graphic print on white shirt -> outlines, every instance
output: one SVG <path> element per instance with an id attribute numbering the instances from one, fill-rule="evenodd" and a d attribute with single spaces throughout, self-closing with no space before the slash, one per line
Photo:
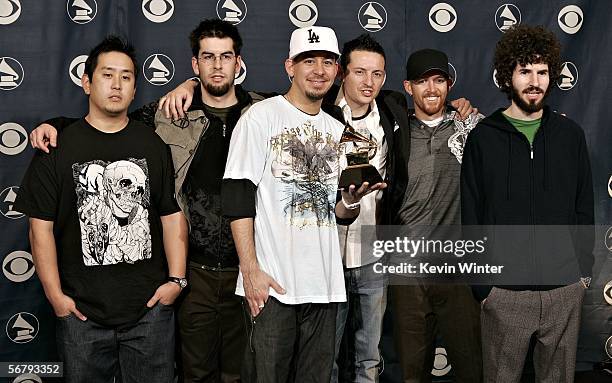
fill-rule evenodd
<path id="1" fill-rule="evenodd" d="M 283 210 L 292 225 L 300 227 L 309 226 L 335 226 L 335 200 L 337 184 L 339 153 L 339 144 L 329 132 L 325 136 L 313 126 L 311 121 L 306 121 L 300 126 L 293 128 L 284 128 L 280 134 L 273 136 L 270 140 L 273 158 L 271 166 L 272 175 L 283 183 Z"/>
<path id="2" fill-rule="evenodd" d="M 151 236 L 147 210 L 150 204 L 150 191 L 146 159 L 129 159 L 112 162 L 99 160 L 73 164 L 72 168 L 77 198 L 77 208 L 80 225 L 83 260 L 86 266 L 110 265 L 121 263 L 130 263 L 151 258 Z"/>

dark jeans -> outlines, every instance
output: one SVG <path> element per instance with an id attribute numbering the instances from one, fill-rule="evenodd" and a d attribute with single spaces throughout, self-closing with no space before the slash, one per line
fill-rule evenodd
<path id="1" fill-rule="evenodd" d="M 303 383 L 329 383 L 334 359 L 335 333 L 335 323 L 337 312 L 337 303 L 287 305 L 280 302 L 274 298 L 270 297 L 259 315 L 254 318 L 250 317 L 246 300 L 243 305 L 247 316 L 251 318 L 250 323 L 249 345 L 246 351 L 242 377 L 243 382 L 254 383 L 286 383 L 290 382 Z"/>
<path id="2" fill-rule="evenodd" d="M 73 315 L 57 319 L 57 344 L 60 357 L 64 364 L 65 383 L 82 383 L 113 382 L 116 376 L 122 383 L 141 382 L 172 382 L 174 375 L 174 307 L 157 304 L 134 325 L 117 327 L 108 327 L 100 325 L 90 320 L 82 321 Z"/>
<path id="3" fill-rule="evenodd" d="M 482 383 L 482 352 L 480 336 L 480 315 L 479 304 L 473 297 L 470 289 L 467 285 L 435 284 L 418 284 L 416 285 L 391 285 L 393 303 L 395 344 L 403 374 L 403 383 L 424 383 L 432 381 L 432 369 L 434 362 L 435 351 L 434 346 L 436 335 L 440 334 L 451 364 L 455 383 Z"/>
<path id="4" fill-rule="evenodd" d="M 242 309 L 242 298 L 235 294 L 236 282 L 239 270 L 212 270 L 192 262 L 189 266 L 189 278 L 190 284 L 183 299 L 178 303 L 178 324 L 180 336 L 182 363 L 182 369 L 185 382 L 222 382 L 227 383 L 240 381 L 240 370 L 246 342 L 246 329 Z"/>

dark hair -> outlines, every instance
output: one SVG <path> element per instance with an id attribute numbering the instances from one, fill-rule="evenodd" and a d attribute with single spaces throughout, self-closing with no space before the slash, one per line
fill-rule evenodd
<path id="1" fill-rule="evenodd" d="M 200 47 L 199 43 L 202 38 L 231 38 L 233 42 L 233 49 L 235 54 L 239 56 L 242 46 L 242 39 L 236 27 L 227 21 L 216 19 L 205 19 L 190 33 L 189 37 L 193 56 L 197 58 Z"/>
<path id="2" fill-rule="evenodd" d="M 373 38 L 370 34 L 365 33 L 352 40 L 346 42 L 343 46 L 342 53 L 340 59 L 340 63 L 342 71 L 346 73 L 348 64 L 350 63 L 350 53 L 357 50 L 361 51 L 365 51 L 377 53 L 383 56 L 384 59 L 386 60 L 385 52 L 381 44 Z"/>
<path id="3" fill-rule="evenodd" d="M 496 71 L 496 78 L 499 88 L 511 98 L 512 87 L 512 75 L 517 65 L 540 64 L 548 64 L 550 84 L 556 82 L 560 73 L 561 62 L 560 53 L 561 47 L 559 41 L 553 33 L 542 26 L 535 26 L 519 25 L 508 30 L 497 43 L 494 58 L 494 67 Z M 552 89 L 549 85 L 548 92 Z"/>
<path id="4" fill-rule="evenodd" d="M 91 50 L 85 63 L 85 68 L 84 73 L 88 75 L 89 81 L 92 81 L 94 72 L 97 66 L 99 56 L 103 53 L 118 52 L 126 54 L 132 61 L 134 68 L 135 81 L 138 76 L 138 66 L 134 48 L 125 40 L 115 35 L 109 35 L 100 43 Z"/>

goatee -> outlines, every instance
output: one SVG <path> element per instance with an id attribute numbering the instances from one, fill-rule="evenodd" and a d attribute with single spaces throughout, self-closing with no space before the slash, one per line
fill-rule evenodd
<path id="1" fill-rule="evenodd" d="M 231 87 L 233 84 L 228 82 L 228 83 L 223 84 L 218 86 L 213 85 L 210 83 L 205 83 L 203 84 L 206 91 L 212 96 L 216 97 L 220 97 L 226 95 L 229 91 Z"/>
<path id="2" fill-rule="evenodd" d="M 525 112 L 530 114 L 538 112 L 543 108 L 545 100 L 549 92 L 545 92 L 541 89 L 536 87 L 530 87 L 526 89 L 522 92 L 520 92 L 513 86 L 511 89 L 511 98 L 518 107 Z M 535 91 L 535 90 L 540 91 L 543 96 L 541 102 L 528 102 L 521 98 L 521 94 L 524 93 Z"/>

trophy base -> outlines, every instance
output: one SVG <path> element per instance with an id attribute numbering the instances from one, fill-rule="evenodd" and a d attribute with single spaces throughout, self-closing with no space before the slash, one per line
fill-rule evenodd
<path id="1" fill-rule="evenodd" d="M 348 189 L 350 185 L 354 185 L 358 188 L 362 183 L 367 182 L 371 185 L 378 183 L 382 183 L 383 181 L 382 177 L 374 166 L 370 164 L 363 164 L 357 165 L 348 166 L 341 174 L 338 188 L 341 190 Z"/>

